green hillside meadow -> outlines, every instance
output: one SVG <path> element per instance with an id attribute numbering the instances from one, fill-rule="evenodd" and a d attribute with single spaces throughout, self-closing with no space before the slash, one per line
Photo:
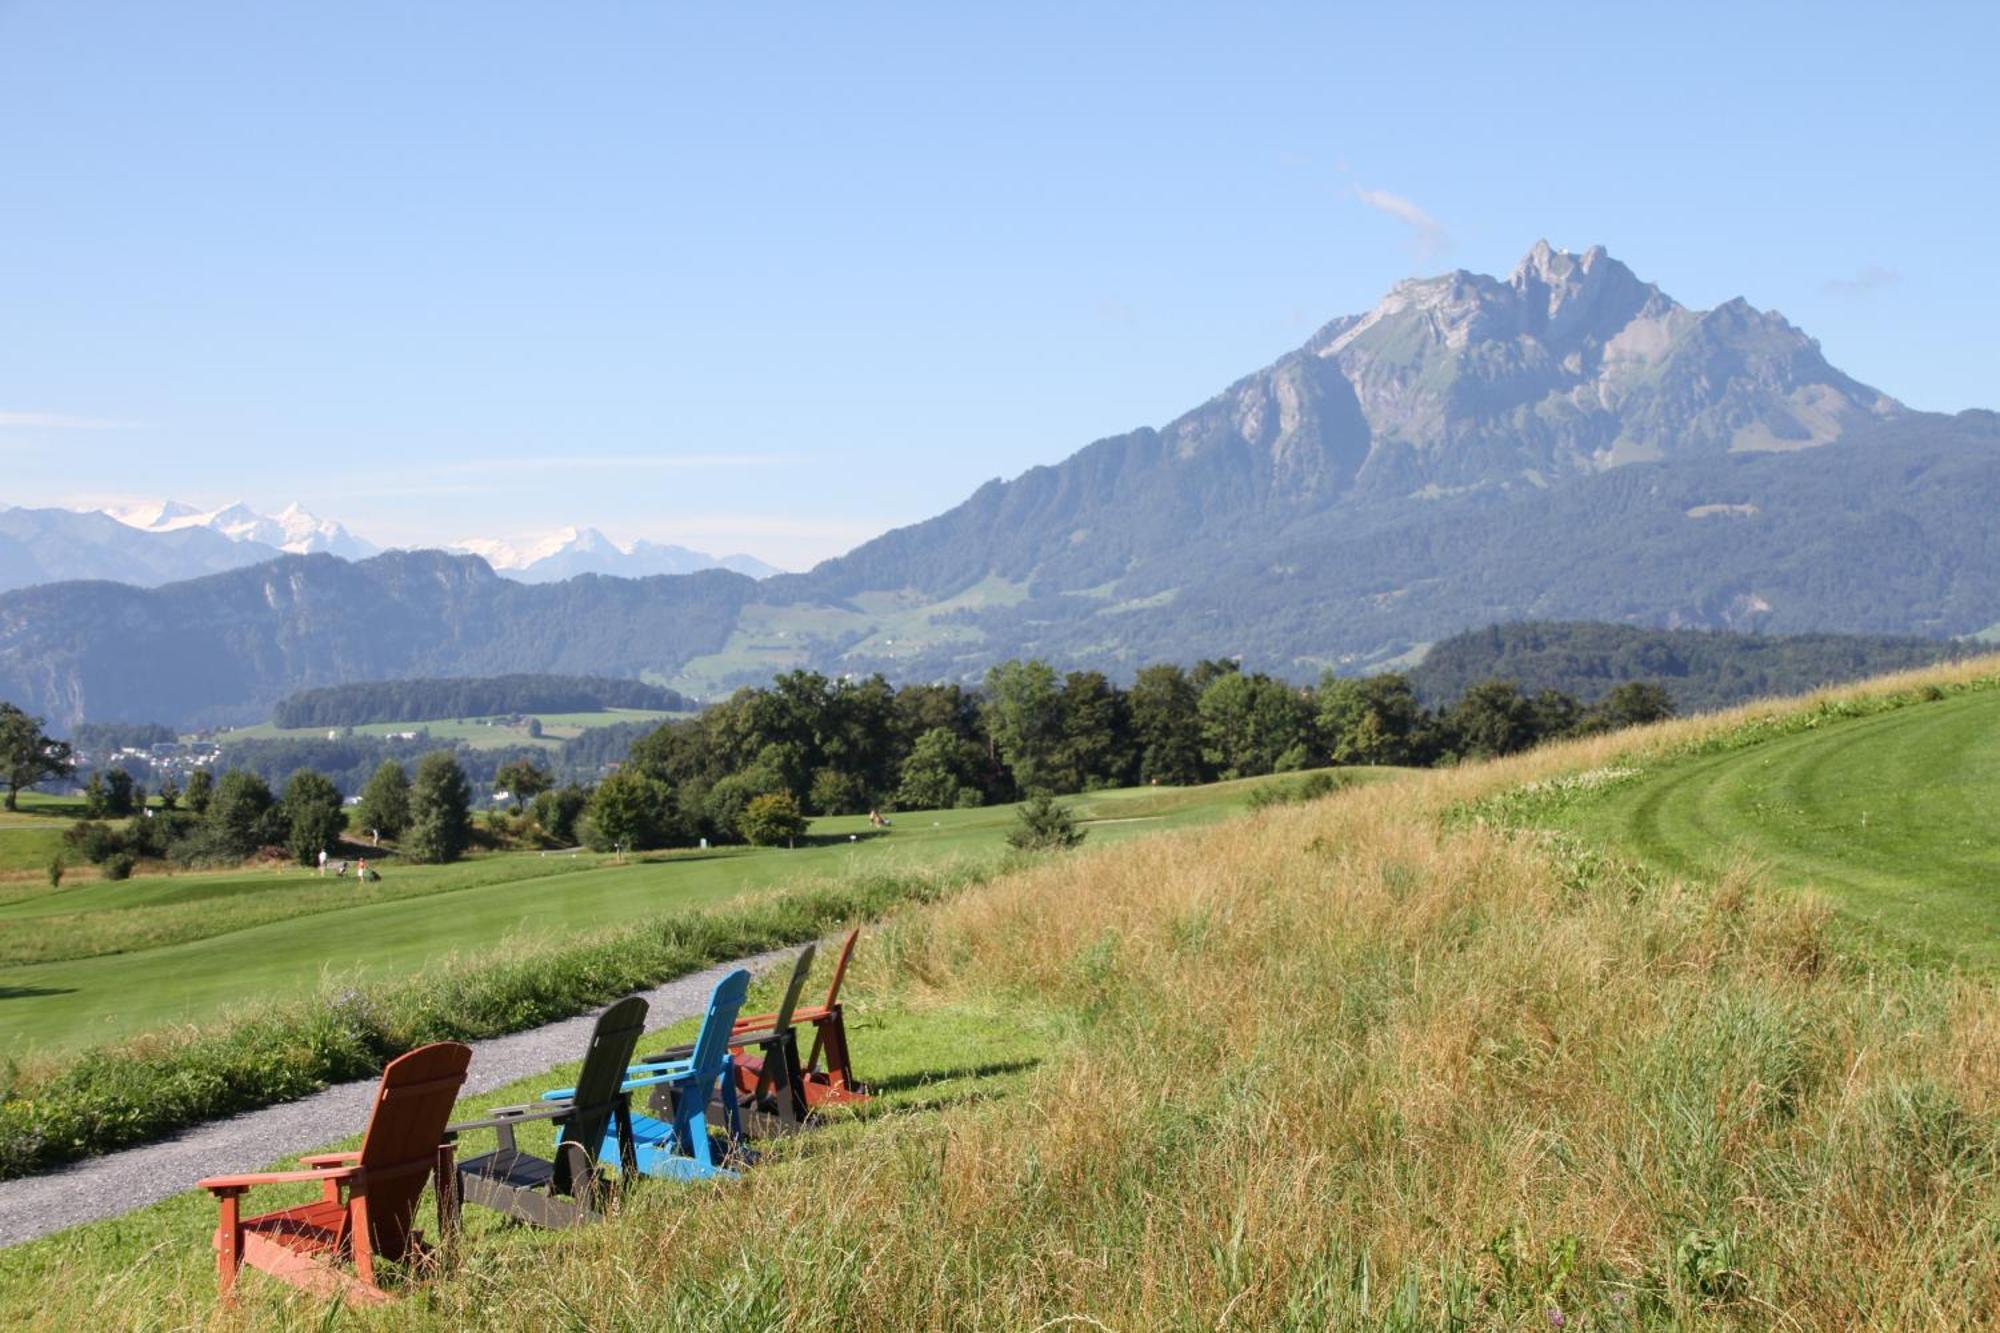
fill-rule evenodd
<path id="1" fill-rule="evenodd" d="M 1221 819 L 1143 792 L 1108 797 L 1082 850 L 1003 865 L 952 891 L 900 901 L 868 931 L 851 981 L 856 1059 L 884 1096 L 817 1131 L 774 1143 L 741 1183 L 633 1189 L 606 1226 L 552 1235 L 475 1217 L 455 1265 L 383 1311 L 336 1312 L 251 1274 L 236 1321 L 245 1327 L 750 1328 L 1967 1329 L 2000 1317 L 2000 913 L 1979 906 L 1993 867 L 2000 659 L 1985 658 L 1801 699 L 1556 745 L 1504 760 L 1350 786 L 1323 799 Z M 113 1327 L 205 1327 L 215 1314 L 207 1199 L 190 1195 L 0 1254 L 0 1308 L 21 1321 Z M 473 1103 L 514 1102 L 568 1076 L 569 1066 Z M 1114 836 L 1115 819 L 1154 820 L 1158 836 Z M 862 844 L 793 855 L 877 856 Z M 672 862 L 591 874 L 671 874 Z"/>

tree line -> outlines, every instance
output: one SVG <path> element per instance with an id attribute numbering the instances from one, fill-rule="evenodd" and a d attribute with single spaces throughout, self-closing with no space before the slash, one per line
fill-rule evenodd
<path id="1" fill-rule="evenodd" d="M 280 728 L 339 727 L 373 723 L 595 711 L 616 708 L 677 712 L 690 710 L 689 701 L 677 691 L 631 679 L 541 674 L 513 674 L 489 677 L 439 678 L 363 682 L 311 689 L 292 694 L 273 706 L 273 723 Z"/>
<path id="2" fill-rule="evenodd" d="M 1482 681 L 1445 708 L 1426 708 L 1404 674 L 1343 678 L 1329 673 L 1307 688 L 1220 660 L 1146 666 L 1126 688 L 1095 671 L 1058 672 L 1044 660 L 1015 660 L 990 669 L 981 689 L 946 683 L 893 686 L 880 675 L 852 680 L 793 670 L 761 688 L 744 688 L 695 717 L 666 722 L 633 741 L 623 766 L 595 784 L 562 780 L 544 758 L 525 753 L 494 761 L 490 789 L 507 793 L 512 808 L 490 813 L 485 834 L 504 844 L 639 850 L 709 841 L 789 842 L 804 833 L 808 817 L 880 810 L 963 807 L 1137 784 L 1183 785 L 1337 765 L 1431 765 L 1512 753 L 1545 741 L 1670 717 L 1672 700 L 1659 686 L 1628 681 L 1589 707 L 1554 689 L 1527 695 L 1505 680 Z M 169 780 L 156 793 L 159 809 L 147 815 L 144 792 L 123 769 L 94 774 L 86 793 L 94 817 L 75 830 L 76 847 L 93 861 L 156 856 L 188 864 L 240 859 L 277 846 L 307 865 L 350 824 L 339 783 L 308 767 L 289 774 L 279 794 L 261 774 L 237 767 L 217 777 L 198 769 L 182 791 Z M 384 757 L 361 786 L 352 824 L 418 860 L 453 860 L 472 843 L 474 779 L 451 750 L 417 758 Z M 127 816 L 122 832 L 100 821 Z"/>

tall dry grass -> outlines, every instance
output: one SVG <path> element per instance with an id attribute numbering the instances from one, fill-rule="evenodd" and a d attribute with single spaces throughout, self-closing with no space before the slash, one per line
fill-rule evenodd
<path id="1" fill-rule="evenodd" d="M 1712 883 L 1680 883 L 1524 833 L 1445 816 L 1466 802 L 1554 775 L 1712 743 L 1761 718 L 1805 716 L 1823 698 L 1675 723 L 1267 812 L 1214 829 L 1055 859 L 888 923 L 861 953 L 855 989 L 923 1005 L 1004 999 L 1058 1020 L 1057 1049 L 1017 1096 L 932 1114 L 897 1116 L 812 1143 L 728 1189 L 646 1190 L 609 1226 L 542 1244 L 473 1251 L 459 1275 L 379 1319 L 385 1326 L 835 1328 L 1965 1328 L 1993 1324 L 2000 1301 L 2000 1004 L 1994 982 L 1841 953 L 1818 903 L 1764 886 L 1747 865 Z M 1993 660 L 1910 674 L 1837 697 L 1866 700 L 1990 680 Z M 207 1295 L 172 1293 L 153 1315 L 193 1318 Z M 269 1300 L 249 1318 L 309 1317 Z"/>

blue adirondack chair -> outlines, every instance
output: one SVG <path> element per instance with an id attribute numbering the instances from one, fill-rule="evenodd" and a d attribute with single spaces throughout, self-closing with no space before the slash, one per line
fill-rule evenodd
<path id="1" fill-rule="evenodd" d="M 741 1142 L 742 1133 L 729 1045 L 733 1024 L 747 993 L 751 974 L 740 968 L 722 978 L 714 989 L 690 1058 L 629 1066 L 622 1091 L 657 1088 L 668 1095 L 654 1094 L 653 1109 L 666 1111 L 666 1120 L 636 1113 L 631 1119 L 639 1170 L 646 1175 L 683 1179 L 734 1179 L 738 1173 L 721 1165 L 710 1138 L 707 1111 L 711 1100 L 720 1100 L 730 1143 Z M 545 1101 L 572 1097 L 572 1088 L 543 1092 Z M 616 1155 L 617 1144 L 608 1140 L 604 1149 Z"/>

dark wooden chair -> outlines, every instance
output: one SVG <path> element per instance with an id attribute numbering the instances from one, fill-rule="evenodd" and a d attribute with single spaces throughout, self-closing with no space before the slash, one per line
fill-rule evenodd
<path id="1" fill-rule="evenodd" d="M 799 954 L 779 1007 L 764 1030 L 745 1029 L 740 1021 L 734 1024 L 729 1040 L 738 1106 L 738 1128 L 753 1137 L 792 1132 L 806 1124 L 811 1109 L 804 1094 L 805 1078 L 792 1017 L 814 961 L 816 946 L 808 945 Z M 656 1116 L 671 1117 L 675 1092 L 663 1085 L 654 1091 L 650 1106 Z M 685 1044 L 644 1058 L 649 1065 L 684 1060 L 694 1055 L 695 1046 Z M 711 1102 L 711 1111 L 723 1109 Z"/>
<path id="2" fill-rule="evenodd" d="M 214 1238 L 221 1292 L 229 1300 L 242 1264 L 247 1264 L 306 1290 L 361 1305 L 391 1300 L 377 1282 L 375 1260 L 422 1261 L 431 1252 L 413 1225 L 417 1203 L 427 1182 L 436 1182 L 440 1230 L 452 1227 L 451 1148 L 443 1134 L 473 1052 L 463 1044 L 445 1041 L 412 1050 L 386 1065 L 359 1151 L 302 1156 L 303 1170 L 210 1177 L 198 1183 L 217 1198 L 221 1216 Z M 325 1189 L 319 1201 L 247 1218 L 240 1216 L 239 1201 L 248 1190 L 264 1184 L 319 1181 Z"/>
<path id="3" fill-rule="evenodd" d="M 486 1207 L 535 1225 L 552 1228 L 573 1227 L 600 1218 L 610 1187 L 599 1157 L 606 1149 L 615 1148 L 622 1179 L 629 1180 L 638 1174 L 630 1095 L 620 1087 L 643 1029 L 649 1006 L 642 996 L 630 996 L 607 1008 L 596 1021 L 573 1095 L 568 1100 L 498 1108 L 483 1119 L 450 1125 L 445 1132 L 450 1139 L 467 1132 L 493 1130 L 499 1143 L 496 1151 L 460 1162 L 456 1174 L 460 1201 Z M 553 1161 L 519 1150 L 515 1137 L 517 1126 L 538 1121 L 553 1121 L 559 1132 Z"/>
<path id="4" fill-rule="evenodd" d="M 839 998 L 844 976 L 861 932 L 855 927 L 844 939 L 824 1004 L 796 1010 L 791 1016 L 794 1025 L 811 1025 L 815 1034 L 808 1054 L 802 1062 L 803 1075 L 799 1084 L 809 1108 L 868 1100 L 870 1090 L 854 1076 L 844 1020 L 844 1012 Z M 736 1030 L 749 1033 L 766 1032 L 776 1026 L 776 1013 L 750 1015 L 739 1019 Z"/>

